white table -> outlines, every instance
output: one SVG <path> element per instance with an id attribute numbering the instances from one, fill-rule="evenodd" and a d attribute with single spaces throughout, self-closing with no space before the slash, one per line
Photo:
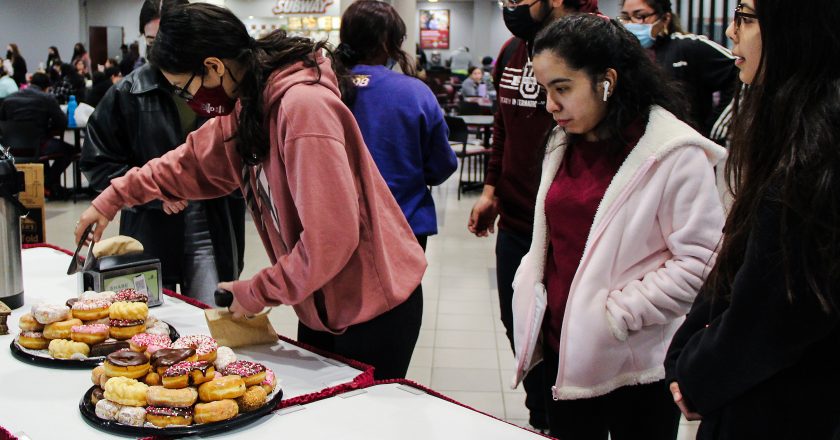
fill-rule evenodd
<path id="1" fill-rule="evenodd" d="M 90 427 L 83 419 L 78 408 L 79 401 L 86 390 L 92 386 L 89 369 L 60 369 L 31 365 L 14 358 L 8 347 L 18 331 L 18 318 L 30 310 L 31 305 L 41 300 L 62 304 L 70 297 L 78 294 L 76 277 L 64 275 L 71 257 L 56 250 L 45 248 L 23 250 L 24 297 L 25 306 L 15 310 L 9 318 L 10 335 L 0 336 L 0 425 L 12 433 L 23 432 L 33 440 L 61 438 L 75 439 L 94 438 L 122 438 Z M 244 347 L 235 349 L 240 358 L 258 360 L 273 369 L 284 392 L 284 400 L 351 382 L 363 372 L 343 363 L 316 354 L 289 343 L 279 342 L 271 346 Z M 174 326 L 181 335 L 198 334 L 209 334 L 203 311 L 182 301 L 166 296 L 162 306 L 152 308 L 150 313 Z"/>

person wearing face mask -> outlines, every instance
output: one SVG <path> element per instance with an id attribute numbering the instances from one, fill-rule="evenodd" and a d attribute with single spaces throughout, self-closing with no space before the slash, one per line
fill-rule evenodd
<path id="1" fill-rule="evenodd" d="M 16 43 L 10 43 L 7 48 L 6 59 L 10 59 L 13 69 L 12 77 L 19 88 L 22 84 L 26 84 L 27 65 L 25 60 L 22 56 Z"/>
<path id="2" fill-rule="evenodd" d="M 238 278 L 244 262 L 244 201 L 238 193 L 200 201 L 173 200 L 151 202 L 125 209 L 121 212 L 120 233 L 137 239 L 145 246 L 145 251 L 161 260 L 164 286 L 173 290 L 179 285 L 181 293 L 212 305 L 217 281 Z M 90 182 L 92 188 L 98 192 L 104 191 L 113 179 L 121 176 L 131 169 L 163 155 L 181 144 L 189 133 L 198 127 L 208 118 L 220 114 L 212 111 L 193 110 L 185 100 L 174 95 L 168 83 L 157 68 L 147 64 L 133 71 L 104 93 L 87 125 L 87 135 L 82 150 L 80 166 Z M 161 1 L 147 0 L 141 7 L 138 27 L 149 45 L 153 43 L 159 27 Z M 163 2 L 163 9 L 187 5 L 187 0 L 168 0 Z"/>
<path id="3" fill-rule="evenodd" d="M 423 303 L 420 285 L 426 266 L 424 252 L 371 156 L 352 113 L 341 100 L 337 77 L 325 52 L 327 42 L 316 43 L 307 38 L 287 36 L 284 30 L 275 31 L 257 41 L 249 36 L 245 25 L 230 10 L 203 2 L 164 10 L 150 60 L 191 106 L 220 114 L 191 134 L 182 146 L 114 180 L 81 216 L 75 232 L 79 239 L 86 226 L 96 223 L 95 239 L 122 207 L 141 205 L 157 198 L 167 202 L 215 197 L 241 188 L 271 263 L 248 280 L 220 282 L 218 286 L 234 294 L 230 309 L 235 318 L 259 313 L 267 306 L 292 305 L 299 319 L 298 341 L 372 365 L 375 379 L 404 378 L 420 331 Z"/>
<path id="4" fill-rule="evenodd" d="M 413 77 L 414 63 L 411 57 L 399 47 L 406 36 L 405 24 L 393 7 L 379 0 L 357 0 L 343 13 L 340 37 L 341 42 L 336 51 L 338 69 L 351 68 L 350 74 L 343 76 L 342 99 L 350 108 L 358 123 L 366 144 L 378 168 L 400 206 L 421 246 L 425 249 L 428 237 L 437 233 L 437 222 L 434 202 L 429 187 L 442 184 L 457 169 L 457 160 L 448 140 L 448 130 L 443 113 L 434 95 L 426 85 Z M 403 73 L 393 71 L 387 66 L 396 60 Z"/>
<path id="5" fill-rule="evenodd" d="M 496 243 L 496 273 L 501 316 L 508 338 L 513 348 L 511 300 L 513 275 L 531 240 L 534 207 L 537 191 L 540 150 L 544 144 L 546 135 L 554 124 L 550 115 L 545 110 L 545 93 L 537 83 L 533 73 L 532 59 L 533 41 L 540 29 L 563 16 L 578 13 L 592 13 L 598 10 L 597 0 L 507 0 L 504 4 L 503 16 L 506 26 L 514 36 L 503 46 L 497 59 L 493 76 L 493 83 L 497 90 L 497 110 L 495 114 L 492 147 L 493 151 L 488 165 L 483 192 L 473 207 L 468 222 L 468 230 L 479 237 L 485 237 L 494 232 L 497 218 L 499 231 Z M 529 422 L 535 428 L 546 429 L 547 425 L 542 398 L 542 374 L 540 365 L 536 365 L 533 373 L 525 378 L 526 405 L 530 411 Z"/>
<path id="6" fill-rule="evenodd" d="M 619 19 L 625 26 L 655 58 L 657 63 L 672 77 L 680 81 L 690 104 L 689 122 L 708 137 L 715 122 L 732 99 L 737 75 L 733 56 L 729 50 L 703 36 L 684 33 L 679 23 L 679 19 L 672 10 L 671 0 L 622 0 Z"/>

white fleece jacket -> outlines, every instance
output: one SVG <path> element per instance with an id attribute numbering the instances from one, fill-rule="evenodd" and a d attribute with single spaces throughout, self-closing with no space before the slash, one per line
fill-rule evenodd
<path id="1" fill-rule="evenodd" d="M 614 176 L 597 210 L 579 266 L 572 282 L 564 315 L 559 345 L 559 366 L 552 392 L 555 399 L 571 400 L 600 396 L 622 386 L 656 382 L 665 377 L 663 362 L 670 340 L 689 309 L 714 260 L 724 221 L 723 211 L 716 187 L 713 167 L 726 156 L 725 150 L 707 139 L 660 107 L 653 107 L 644 134 Z M 546 304 L 544 273 L 548 244 L 545 208 L 546 195 L 565 154 L 565 133 L 557 128 L 549 141 L 536 202 L 534 232 L 530 249 L 522 261 L 513 283 L 514 338 L 517 356 L 513 386 L 517 386 L 529 369 L 542 360 L 541 330 Z"/>

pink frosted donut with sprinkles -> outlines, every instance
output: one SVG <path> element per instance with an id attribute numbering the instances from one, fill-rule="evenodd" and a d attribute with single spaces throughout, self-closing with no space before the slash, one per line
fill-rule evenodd
<path id="1" fill-rule="evenodd" d="M 143 302 L 147 303 L 149 298 L 146 294 L 137 291 L 131 288 L 127 288 L 119 291 L 113 298 L 113 302 L 118 302 L 122 301 L 129 302 Z"/>
<path id="2" fill-rule="evenodd" d="M 266 367 L 266 372 L 265 379 L 259 384 L 266 392 L 269 396 L 274 390 L 276 386 L 276 377 L 274 372 L 270 368 Z"/>
<path id="3" fill-rule="evenodd" d="M 255 385 L 259 385 L 266 379 L 266 367 L 262 364 L 245 360 L 238 360 L 227 365 L 221 373 L 226 376 L 231 375 L 236 375 L 240 376 L 248 387 Z"/>
<path id="4" fill-rule="evenodd" d="M 169 348 L 172 344 L 172 343 L 168 336 L 160 335 L 156 335 L 145 333 L 140 333 L 131 337 L 129 341 L 130 347 L 132 351 L 141 352 L 146 352 L 150 350 L 155 351 L 161 348 Z"/>
<path id="5" fill-rule="evenodd" d="M 188 335 L 180 338 L 173 343 L 171 347 L 174 348 L 191 348 L 195 350 L 199 361 L 203 361 L 212 362 L 216 359 L 218 347 L 216 340 L 209 336 L 205 335 Z"/>

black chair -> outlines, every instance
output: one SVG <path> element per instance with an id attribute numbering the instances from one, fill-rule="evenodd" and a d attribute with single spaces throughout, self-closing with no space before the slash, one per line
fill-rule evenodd
<path id="1" fill-rule="evenodd" d="M 57 154 L 47 155 L 42 153 L 43 133 L 42 129 L 37 123 L 30 121 L 0 121 L 0 141 L 13 155 L 16 163 L 42 163 L 49 164 L 49 161 L 62 157 L 62 154 Z M 48 168 L 47 164 L 44 168 Z"/>
<path id="2" fill-rule="evenodd" d="M 486 166 L 490 156 L 492 149 L 484 147 L 482 143 L 469 139 L 469 133 L 468 128 L 463 118 L 452 116 L 445 116 L 445 121 L 449 128 L 449 140 L 460 162 L 459 178 L 458 185 L 458 199 L 460 200 L 461 193 L 471 190 L 481 190 L 483 187 Z"/>

